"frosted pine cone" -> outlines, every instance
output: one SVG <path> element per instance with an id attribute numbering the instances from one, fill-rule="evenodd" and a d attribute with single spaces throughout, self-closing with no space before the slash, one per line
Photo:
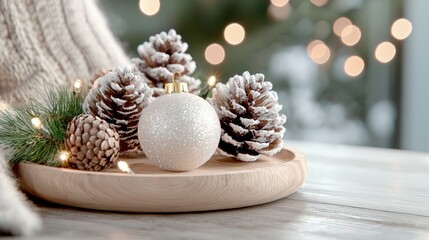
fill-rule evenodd
<path id="1" fill-rule="evenodd" d="M 120 150 L 122 153 L 137 152 L 141 150 L 137 135 L 138 123 L 142 110 L 151 103 L 153 91 L 144 82 L 139 75 L 134 74 L 130 68 L 118 68 L 107 73 L 95 81 L 94 85 L 88 94 L 83 105 L 84 112 L 92 114 L 101 118 L 113 126 L 119 134 L 120 138 Z"/>
<path id="2" fill-rule="evenodd" d="M 188 48 L 188 44 L 182 41 L 180 36 L 172 28 L 168 33 L 164 32 L 150 37 L 149 41 L 139 45 L 137 49 L 139 57 L 132 60 L 136 68 L 145 78 L 144 78 L 149 87 L 153 88 L 154 94 L 154 98 L 164 94 L 164 84 L 171 81 L 174 72 L 178 72 L 183 76 L 178 80 L 188 83 L 189 92 L 195 94 L 199 94 L 200 90 L 201 81 L 190 76 L 195 71 L 196 67 L 195 61 L 193 61 L 191 55 L 186 52 Z"/>
<path id="3" fill-rule="evenodd" d="M 80 170 L 95 171 L 99 171 L 111 167 L 116 161 L 119 155 L 119 135 L 106 121 L 88 114 L 81 114 L 73 119 L 68 125 L 66 136 L 66 147 L 72 153 L 68 163 L 72 167 Z"/>
<path id="4" fill-rule="evenodd" d="M 264 79 L 264 74 L 249 75 L 249 72 L 244 72 L 242 76 L 237 75 L 230 79 L 226 84 L 218 83 L 213 90 L 213 97 L 208 100 L 213 106 L 217 113 L 221 123 L 222 131 L 218 151 L 222 155 L 235 157 L 237 159 L 243 161 L 254 161 L 258 159 L 260 154 L 273 155 L 280 151 L 283 145 L 282 139 L 285 131 L 283 126 L 286 121 L 286 116 L 278 113 L 282 107 L 278 102 L 277 92 L 272 91 L 272 84 Z"/>

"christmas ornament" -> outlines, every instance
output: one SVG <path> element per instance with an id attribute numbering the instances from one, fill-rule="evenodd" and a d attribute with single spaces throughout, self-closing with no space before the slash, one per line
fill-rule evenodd
<path id="1" fill-rule="evenodd" d="M 174 72 L 179 72 L 182 76 L 181 81 L 187 83 L 189 92 L 198 95 L 200 91 L 201 80 L 189 76 L 195 71 L 196 67 L 195 61 L 193 61 L 191 55 L 186 52 L 189 45 L 181 40 L 181 36 L 172 29 L 168 33 L 162 32 L 154 36 L 150 37 L 149 41 L 139 45 L 137 50 L 139 57 L 132 60 L 136 67 L 145 77 L 144 79 L 149 86 L 154 89 L 154 98 L 164 94 L 164 84 L 169 82 L 172 78 Z"/>
<path id="2" fill-rule="evenodd" d="M 249 75 L 249 72 L 244 72 L 242 76 L 237 75 L 230 79 L 226 84 L 218 83 L 213 90 L 213 97 L 208 100 L 212 105 L 216 111 L 221 123 L 222 131 L 218 150 L 221 155 L 230 156 L 242 161 L 253 161 L 257 160 L 260 154 L 273 155 L 280 151 L 283 145 L 282 139 L 285 131 L 283 125 L 286 121 L 286 116 L 278 113 L 282 107 L 278 102 L 278 98 L 276 92 L 272 90 L 272 84 L 264 79 L 264 74 Z"/>
<path id="3" fill-rule="evenodd" d="M 130 68 L 118 68 L 107 73 L 96 80 L 93 87 L 87 96 L 83 105 L 84 112 L 97 116 L 106 121 L 114 127 L 119 134 L 120 138 L 120 151 L 123 153 L 138 152 L 140 149 L 137 133 L 138 123 L 143 108 L 147 107 L 151 101 L 153 92 L 143 81 L 139 75 L 134 74 Z"/>
<path id="4" fill-rule="evenodd" d="M 68 162 L 69 166 L 80 170 L 99 171 L 111 167 L 116 161 L 119 155 L 119 135 L 115 129 L 111 128 L 107 122 L 97 117 L 87 114 L 81 114 L 73 119 L 68 125 L 66 136 L 66 146 L 71 155 Z"/>
<path id="5" fill-rule="evenodd" d="M 175 82 L 173 77 L 173 83 L 166 84 L 165 88 L 166 94 L 158 98 L 148 107 L 143 111 L 140 119 L 138 132 L 139 138 L 143 151 L 150 160 L 159 167 L 166 170 L 175 171 L 188 171 L 199 167 L 209 160 L 215 151 L 219 142 L 220 134 L 220 124 L 215 111 L 205 100 L 193 94 L 187 93 L 187 84 L 183 82 Z"/>

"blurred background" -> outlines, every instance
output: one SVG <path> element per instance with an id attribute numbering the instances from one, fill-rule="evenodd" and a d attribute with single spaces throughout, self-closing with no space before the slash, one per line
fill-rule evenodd
<path id="1" fill-rule="evenodd" d="M 429 34 L 425 27 L 427 20 L 426 11 L 429 7 L 429 0 L 266 0 L 189 0 L 185 1 L 169 0 L 132 0 L 126 1 L 104 0 L 99 2 L 108 17 L 109 24 L 132 58 L 136 55 L 137 46 L 147 40 L 152 35 L 174 28 L 190 46 L 188 51 L 197 63 L 196 77 L 200 78 L 204 84 L 210 76 L 215 76 L 218 81 L 226 82 L 228 78 L 247 70 L 251 73 L 263 73 L 273 84 L 284 112 L 288 116 L 286 139 L 302 140 L 429 151 L 429 110 L 429 82 L 426 78 Z"/>

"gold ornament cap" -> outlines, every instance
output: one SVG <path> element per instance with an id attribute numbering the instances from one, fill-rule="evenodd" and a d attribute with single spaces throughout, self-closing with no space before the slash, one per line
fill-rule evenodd
<path id="1" fill-rule="evenodd" d="M 166 83 L 164 87 L 165 91 L 166 94 L 175 93 L 188 93 L 188 85 L 186 82 L 182 82 L 176 81 L 176 77 L 181 77 L 181 74 L 178 72 L 174 72 L 172 78 L 172 83 Z"/>

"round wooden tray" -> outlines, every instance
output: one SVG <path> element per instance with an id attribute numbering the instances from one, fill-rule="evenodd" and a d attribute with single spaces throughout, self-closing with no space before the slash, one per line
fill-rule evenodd
<path id="1" fill-rule="evenodd" d="M 164 171 L 151 164 L 146 157 L 122 158 L 136 174 L 132 175 L 123 173 L 116 169 L 110 169 L 104 172 L 90 172 L 51 167 L 29 163 L 20 163 L 16 170 L 23 186 L 28 192 L 37 197 L 54 203 L 83 208 L 102 210 L 132 212 L 182 212 L 216 210 L 236 208 L 262 204 L 283 198 L 295 192 L 304 182 L 306 175 L 306 162 L 302 153 L 293 149 L 285 148 L 273 157 L 262 156 L 258 161 L 249 163 L 239 162 L 232 159 L 219 156 L 215 156 L 203 166 L 193 171 L 187 172 L 170 172 Z"/>

